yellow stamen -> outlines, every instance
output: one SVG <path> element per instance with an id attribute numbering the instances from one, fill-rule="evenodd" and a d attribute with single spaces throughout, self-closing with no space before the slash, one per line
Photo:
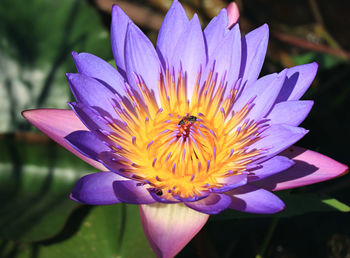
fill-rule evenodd
<path id="1" fill-rule="evenodd" d="M 174 74 L 167 70 L 164 78 L 162 74 L 158 85 L 160 104 L 160 109 L 153 94 L 143 82 L 141 78 L 136 76 L 139 90 L 138 96 L 129 90 L 126 97 L 133 107 L 122 102 L 116 111 L 124 123 L 110 123 L 110 128 L 115 132 L 107 137 L 115 143 L 113 149 L 116 155 L 124 158 L 119 162 L 128 167 L 128 175 L 133 175 L 133 179 L 148 184 L 150 189 L 157 189 L 156 193 L 166 199 L 199 197 L 214 188 L 219 188 L 223 186 L 221 179 L 230 176 L 238 175 L 245 171 L 247 165 L 251 163 L 252 159 L 260 154 L 260 150 L 248 150 L 251 145 L 259 139 L 259 124 L 253 121 L 244 121 L 251 108 L 249 103 L 235 113 L 231 112 L 237 93 L 237 89 L 233 88 L 227 91 L 230 93 L 226 97 L 224 81 L 219 81 L 217 75 L 213 71 L 209 72 L 203 87 L 200 88 L 201 74 L 198 74 L 191 101 L 187 99 L 187 89 L 186 80 L 181 72 L 176 79 Z"/>

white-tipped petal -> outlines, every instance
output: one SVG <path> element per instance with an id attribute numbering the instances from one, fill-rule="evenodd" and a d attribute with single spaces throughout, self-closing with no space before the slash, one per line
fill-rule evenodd
<path id="1" fill-rule="evenodd" d="M 144 205 L 140 205 L 140 214 L 143 227 L 146 236 L 157 256 L 165 258 L 168 257 L 174 257 L 200 230 L 204 225 L 208 219 L 209 215 L 199 212 L 187 207 L 183 203 L 175 204 L 164 204 L 156 203 L 158 204 Z"/>
<path id="2" fill-rule="evenodd" d="M 79 152 L 67 142 L 64 138 L 71 133 L 78 130 L 88 130 L 84 125 L 74 113 L 72 110 L 54 109 L 37 109 L 35 110 L 27 110 L 22 112 L 22 115 L 31 123 L 37 128 L 59 144 L 83 160 L 93 166 L 102 171 L 105 171 L 106 169 L 102 164 L 84 155 Z"/>

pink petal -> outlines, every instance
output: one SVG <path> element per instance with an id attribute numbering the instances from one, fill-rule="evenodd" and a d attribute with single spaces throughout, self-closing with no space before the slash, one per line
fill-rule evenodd
<path id="1" fill-rule="evenodd" d="M 183 203 L 177 204 L 164 204 L 156 203 L 158 204 L 144 205 L 140 205 L 140 216 L 144 231 L 146 236 L 157 256 L 165 258 L 170 257 L 174 257 L 199 231 L 204 225 L 208 219 L 209 215 L 201 213 L 187 207 Z"/>
<path id="2" fill-rule="evenodd" d="M 227 9 L 228 19 L 228 28 L 234 27 L 232 26 L 237 23 L 239 19 L 240 15 L 239 9 L 237 4 L 235 3 L 237 2 L 232 2 L 225 8 Z"/>
<path id="3" fill-rule="evenodd" d="M 324 181 L 343 175 L 349 170 L 347 166 L 319 153 L 299 147 L 293 146 L 284 151 L 280 154 L 293 160 L 296 164 L 290 168 L 282 172 L 260 181 L 255 182 L 253 183 L 267 189 L 275 191 L 299 187 Z"/>
<path id="4" fill-rule="evenodd" d="M 37 128 L 59 144 L 77 156 L 91 165 L 104 172 L 106 169 L 102 164 L 87 157 L 83 155 L 72 147 L 64 138 L 66 136 L 74 131 L 81 130 L 88 130 L 85 126 L 74 113 L 72 110 L 56 109 L 38 109 L 34 110 L 27 110 L 22 112 L 22 115 L 31 123 Z"/>

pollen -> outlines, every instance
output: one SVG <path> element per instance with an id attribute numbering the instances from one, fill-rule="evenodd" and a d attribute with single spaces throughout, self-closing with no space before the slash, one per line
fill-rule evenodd
<path id="1" fill-rule="evenodd" d="M 127 98 L 120 101 L 120 106 L 115 109 L 122 122 L 114 122 L 109 124 L 114 133 L 108 136 L 112 143 L 114 154 L 123 166 L 123 174 L 139 182 L 139 185 L 147 185 L 150 191 L 160 197 L 170 201 L 177 200 L 195 200 L 206 196 L 211 192 L 226 186 L 226 178 L 247 173 L 248 165 L 261 156 L 263 150 L 254 149 L 250 146 L 260 139 L 266 124 L 260 121 L 253 121 L 246 118 L 253 105 L 251 100 L 239 110 L 234 110 L 233 106 L 239 91 L 239 82 L 229 88 L 224 79 L 218 80 L 218 76 L 212 69 L 204 80 L 201 73 L 198 74 L 191 98 L 188 100 L 186 78 L 182 72 L 176 74 L 168 70 L 160 76 L 158 88 L 160 95 L 156 97 L 148 88 L 140 77 L 136 76 L 139 91 L 136 93 L 130 89 L 127 92 Z"/>

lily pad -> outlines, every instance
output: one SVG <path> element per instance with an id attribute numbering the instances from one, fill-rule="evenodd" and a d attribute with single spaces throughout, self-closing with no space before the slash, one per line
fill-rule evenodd
<path id="1" fill-rule="evenodd" d="M 103 23 L 97 11 L 87 1 L 75 0 L 48 1 L 42 0 L 34 0 L 24 4 L 22 0 L 2 0 L 0 8 L 0 89 L 0 107 L 1 111 L 0 122 L 0 132 L 6 132 L 13 131 L 19 128 L 28 129 L 28 124 L 22 119 L 20 112 L 25 109 L 42 107 L 67 108 L 67 103 L 72 97 L 64 73 L 76 72 L 71 55 L 71 51 L 86 51 L 97 55 L 108 60 L 112 57 L 110 46 L 108 29 Z"/>
<path id="2" fill-rule="evenodd" d="M 139 217 L 137 205 L 116 204 L 108 206 L 81 206 L 72 214 L 63 230 L 58 234 L 52 238 L 38 243 L 24 245 L 13 242 L 3 243 L 3 247 L 0 251 L 0 257 L 30 258 L 31 257 L 44 258 L 48 257 L 53 258 L 69 257 L 90 258 L 101 257 L 105 258 L 126 257 L 155 257 L 155 256 L 143 233 L 141 223 Z"/>
<path id="3" fill-rule="evenodd" d="M 87 217 L 82 223 L 78 232 L 70 238 L 58 243 L 54 243 L 47 245 L 39 245 L 40 257 L 85 257 L 83 258 L 97 257 L 155 257 L 153 252 L 144 235 L 141 224 L 138 211 L 138 205 L 115 204 L 115 205 L 94 207 Z"/>
<path id="4" fill-rule="evenodd" d="M 0 238 L 9 239 L 24 242 L 30 242 L 45 239 L 52 236 L 61 230 L 68 216 L 77 205 L 76 203 L 69 199 L 69 194 L 74 184 L 78 178 L 87 173 L 95 171 L 95 169 L 86 164 L 67 151 L 43 137 L 44 142 L 36 142 L 36 143 L 20 140 L 15 140 L 13 135 L 7 135 L 4 139 L 0 140 L 0 200 L 2 205 L 0 207 Z M 30 139 L 37 136 L 33 133 Z"/>

